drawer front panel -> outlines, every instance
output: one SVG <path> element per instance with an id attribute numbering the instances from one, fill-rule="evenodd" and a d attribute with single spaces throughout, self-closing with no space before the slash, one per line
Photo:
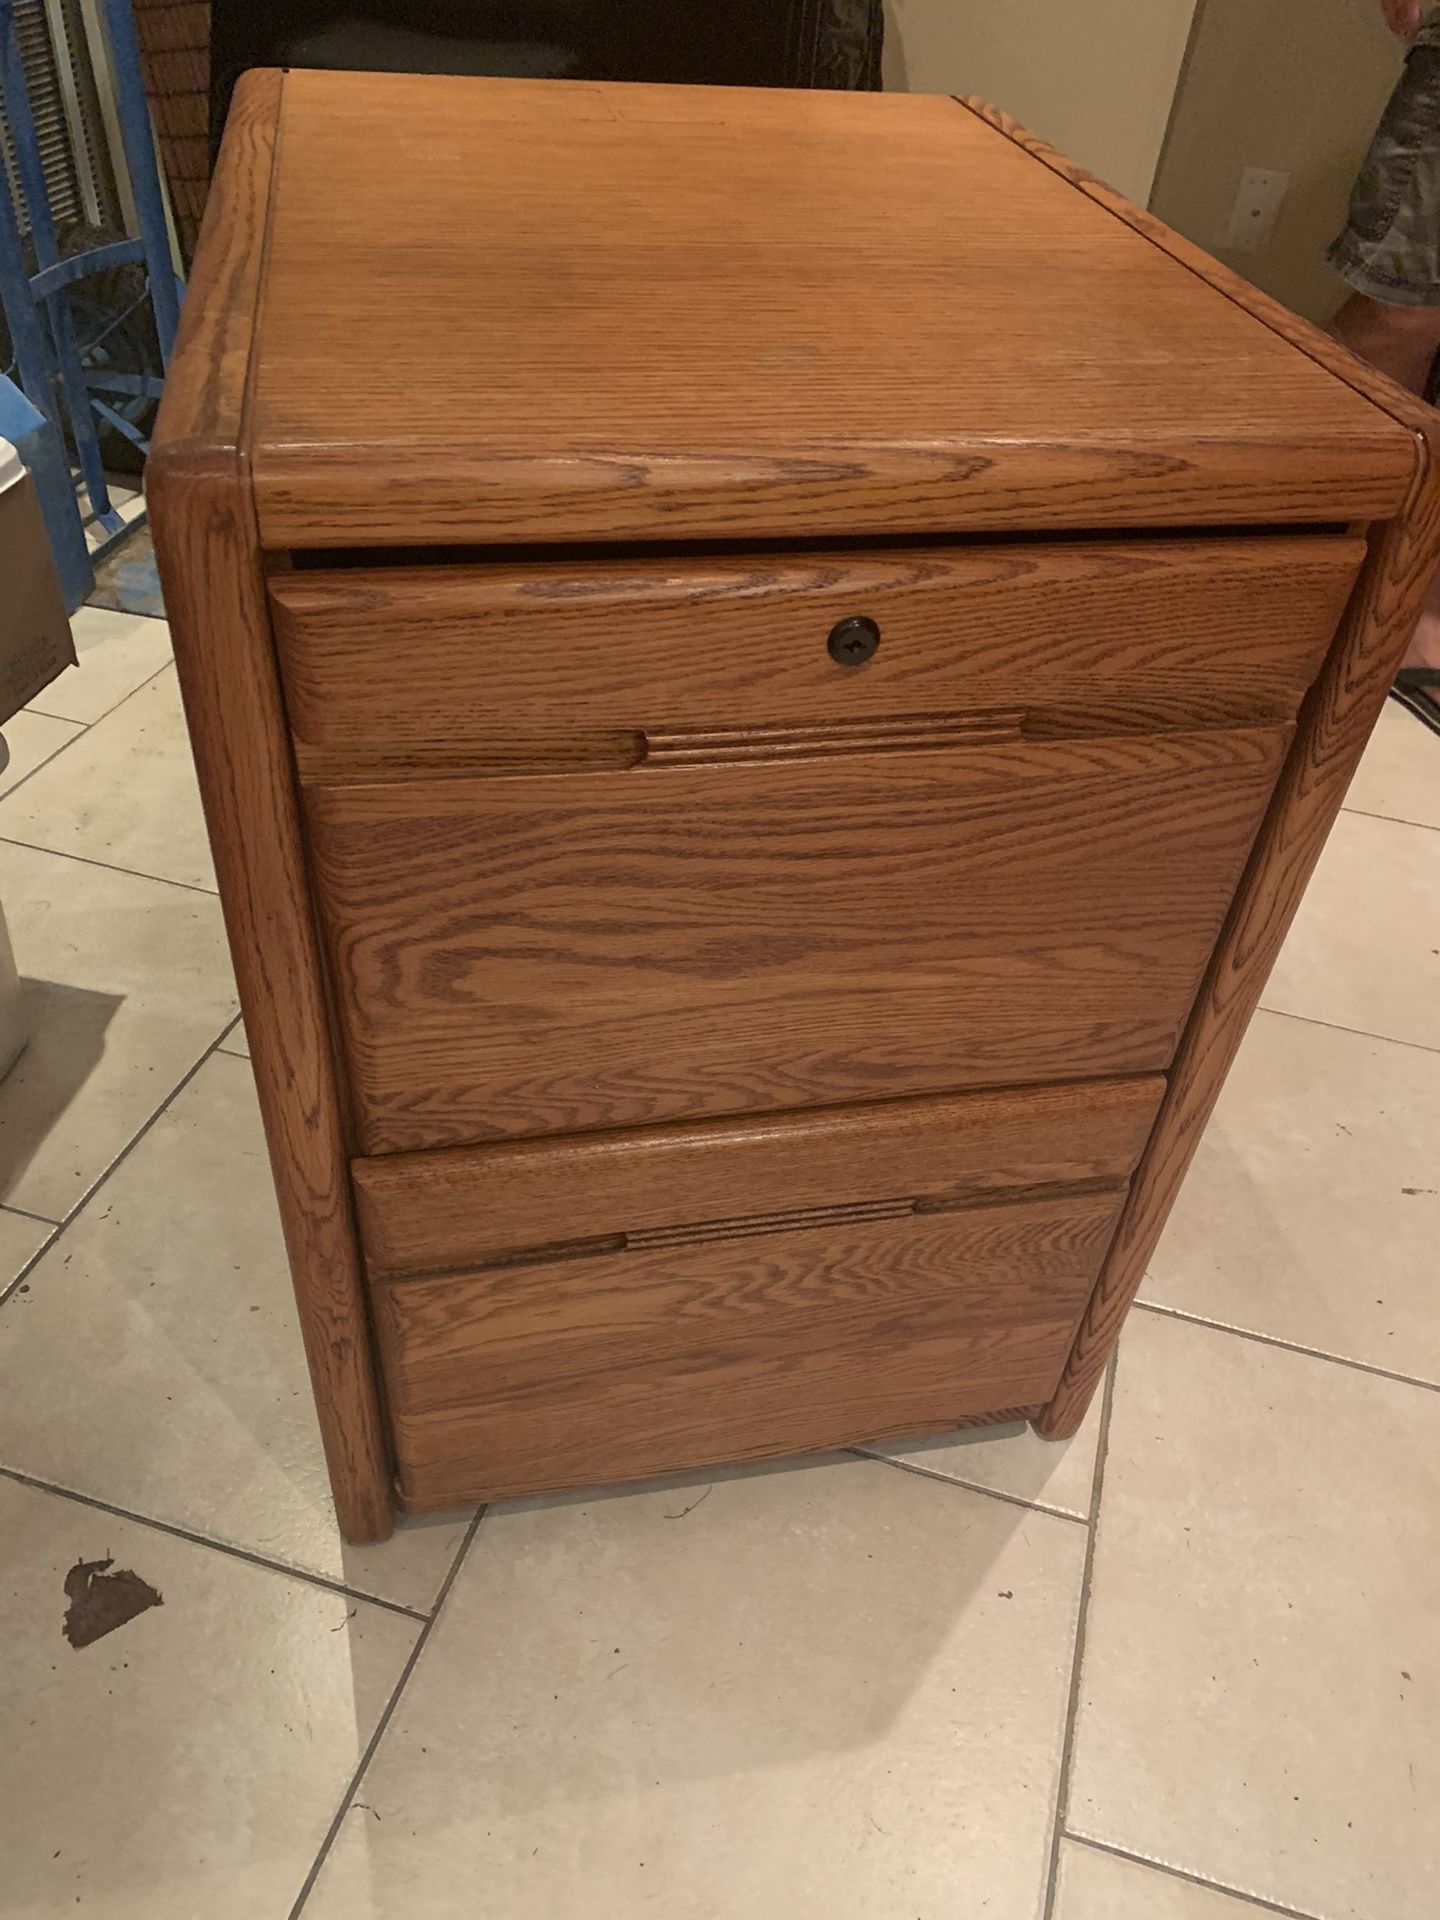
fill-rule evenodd
<path id="1" fill-rule="evenodd" d="M 362 1154 L 1008 1084 L 1156 1071 L 1168 1062 L 1282 760 L 1289 734 L 1279 729 L 547 776 L 323 788 L 308 795 L 312 860 Z"/>
<path id="2" fill-rule="evenodd" d="M 714 1121 L 360 1160 L 352 1166 L 362 1240 L 371 1272 L 388 1273 L 465 1266 L 567 1241 L 604 1239 L 687 1222 L 716 1222 L 904 1199 L 934 1204 L 984 1192 L 1129 1177 L 1141 1152 L 1163 1092 L 1163 1078 L 1153 1077 L 813 1110 L 748 1122 Z"/>
<path id="3" fill-rule="evenodd" d="M 1105 1193 L 998 1204 L 926 1216 L 837 1222 L 825 1227 L 498 1269 L 478 1275 L 382 1282 L 374 1288 L 376 1332 L 386 1378 L 401 1494 L 412 1505 L 433 1507 L 946 1428 L 988 1413 L 1036 1407 L 1052 1392 L 1117 1218 L 1121 1194 Z"/>
<path id="4" fill-rule="evenodd" d="M 679 734 L 917 719 L 980 723 L 1026 736 L 1286 722 L 1293 716 L 1324 655 L 1365 548 L 1350 537 L 1287 537 L 956 547 L 874 553 L 312 572 L 276 576 L 270 591 L 291 722 L 303 777 L 380 777 L 427 770 L 629 764 Z M 837 663 L 826 648 L 833 625 L 856 614 L 874 619 L 882 636 L 874 656 L 858 668 Z"/>

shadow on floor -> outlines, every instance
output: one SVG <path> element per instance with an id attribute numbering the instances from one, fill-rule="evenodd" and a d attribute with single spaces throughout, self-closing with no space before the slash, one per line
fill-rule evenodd
<path id="1" fill-rule="evenodd" d="M 0 1200 L 8 1199 L 21 1175 L 102 1057 L 108 1027 L 124 997 L 35 978 L 22 978 L 24 1018 L 31 1038 L 0 1087 Z"/>

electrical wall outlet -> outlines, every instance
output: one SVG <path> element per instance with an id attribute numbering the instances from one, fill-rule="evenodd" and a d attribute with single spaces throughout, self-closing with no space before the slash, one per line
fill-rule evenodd
<path id="1" fill-rule="evenodd" d="M 1290 172 L 1249 166 L 1242 173 L 1236 197 L 1221 246 L 1224 250 L 1243 253 L 1257 253 L 1267 244 L 1272 235 L 1291 181 Z"/>

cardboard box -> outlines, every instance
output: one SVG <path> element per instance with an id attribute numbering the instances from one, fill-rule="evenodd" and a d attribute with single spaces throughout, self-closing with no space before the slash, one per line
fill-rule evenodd
<path id="1" fill-rule="evenodd" d="M 0 440 L 0 727 L 37 696 L 66 667 L 77 663 L 67 612 L 49 547 L 33 481 L 9 441 Z"/>

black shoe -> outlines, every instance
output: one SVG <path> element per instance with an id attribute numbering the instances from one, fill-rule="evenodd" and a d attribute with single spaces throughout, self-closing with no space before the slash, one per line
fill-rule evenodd
<path id="1" fill-rule="evenodd" d="M 1391 695 L 1433 731 L 1440 735 L 1440 668 L 1411 667 L 1404 668 L 1397 674 L 1391 690 Z"/>

